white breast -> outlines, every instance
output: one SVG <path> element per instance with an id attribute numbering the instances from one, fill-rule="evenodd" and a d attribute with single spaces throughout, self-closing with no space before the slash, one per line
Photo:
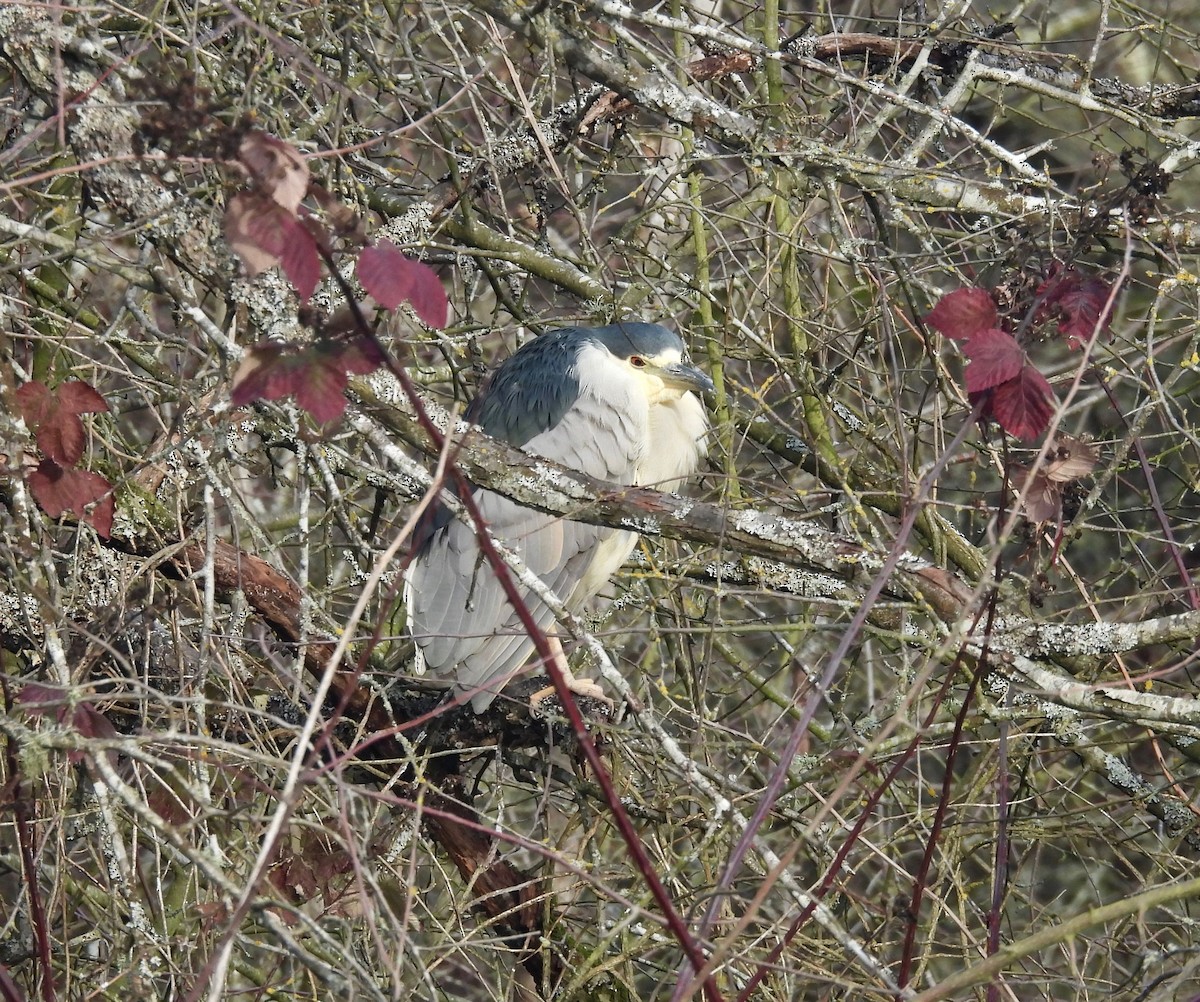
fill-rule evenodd
<path id="1" fill-rule="evenodd" d="M 649 450 L 639 464 L 636 483 L 669 491 L 695 472 L 707 451 L 708 420 L 702 404 L 695 394 L 689 392 L 676 399 L 663 401 L 651 407 L 649 415 Z"/>

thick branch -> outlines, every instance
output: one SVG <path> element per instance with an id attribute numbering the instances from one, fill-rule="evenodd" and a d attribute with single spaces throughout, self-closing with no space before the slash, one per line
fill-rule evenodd
<path id="1" fill-rule="evenodd" d="M 472 481 L 529 507 L 582 521 L 720 548 L 721 558 L 705 565 L 712 578 L 760 584 L 799 595 L 849 599 L 857 592 L 836 586 L 839 581 L 851 586 L 870 580 L 888 558 L 853 539 L 820 527 L 815 521 L 753 510 L 732 510 L 710 503 L 646 488 L 617 486 L 597 480 L 506 445 L 462 423 L 455 461 Z M 1191 640 L 1200 634 L 1200 613 L 1191 612 L 1132 623 L 1039 623 L 1024 616 L 1006 615 L 993 623 L 992 648 L 1032 658 L 1098 658 L 1156 644 Z M 911 553 L 901 560 L 892 595 L 920 601 L 946 625 L 958 623 L 970 610 L 976 592 L 973 584 Z M 430 447 L 415 420 L 395 407 L 381 408 L 376 401 L 372 415 L 412 447 L 430 454 Z M 796 568 L 820 573 L 797 575 Z"/>

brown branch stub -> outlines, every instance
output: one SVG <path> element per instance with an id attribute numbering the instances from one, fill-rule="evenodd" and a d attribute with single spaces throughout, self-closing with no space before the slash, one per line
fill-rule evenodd
<path id="1" fill-rule="evenodd" d="M 759 64 L 759 60 L 751 52 L 733 52 L 728 54 L 712 55 L 689 62 L 687 69 L 688 75 L 698 82 L 713 80 L 735 74 L 752 72 Z"/>
<path id="2" fill-rule="evenodd" d="M 816 59 L 827 61 L 870 55 L 902 63 L 915 59 L 925 43 L 918 39 L 888 37 L 870 33 L 850 32 L 846 33 L 831 33 L 812 38 L 801 38 L 792 44 L 793 50 L 802 52 Z"/>

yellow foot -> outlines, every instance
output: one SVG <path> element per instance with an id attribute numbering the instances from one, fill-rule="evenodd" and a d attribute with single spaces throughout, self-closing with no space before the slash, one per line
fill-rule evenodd
<path id="1" fill-rule="evenodd" d="M 605 695 L 600 685 L 589 679 L 578 679 L 568 674 L 566 680 L 568 689 L 577 697 L 593 700 L 602 704 L 605 708 L 605 716 L 613 717 L 616 707 L 615 702 Z M 533 693 L 529 698 L 531 714 L 536 717 L 545 715 L 544 702 L 558 694 L 554 686 L 550 685 Z"/>

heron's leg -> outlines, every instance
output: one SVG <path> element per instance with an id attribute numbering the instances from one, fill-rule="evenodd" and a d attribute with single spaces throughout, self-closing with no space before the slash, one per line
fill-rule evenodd
<path id="1" fill-rule="evenodd" d="M 614 701 L 605 695 L 600 685 L 591 679 L 578 679 L 574 677 L 569 668 L 567 659 L 561 643 L 556 635 L 548 634 L 547 638 L 554 660 L 564 677 L 567 687 L 574 695 L 595 700 L 606 705 L 610 715 L 615 707 Z M 552 685 L 539 690 L 531 695 L 529 700 L 532 712 L 536 715 L 540 715 L 541 704 L 556 693 L 556 688 Z"/>

